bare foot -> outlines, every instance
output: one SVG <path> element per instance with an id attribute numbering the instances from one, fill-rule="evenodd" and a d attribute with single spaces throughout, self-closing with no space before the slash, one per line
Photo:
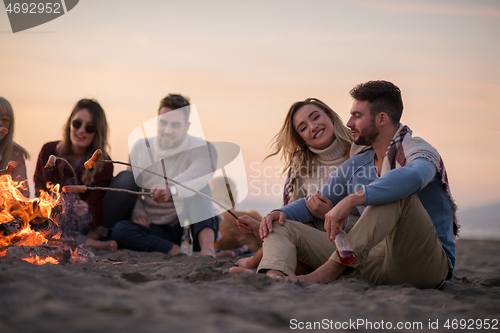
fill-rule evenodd
<path id="1" fill-rule="evenodd" d="M 231 267 L 229 271 L 230 274 L 250 273 L 255 273 L 255 271 L 253 270 L 240 267 Z"/>
<path id="2" fill-rule="evenodd" d="M 213 248 L 213 245 L 212 247 L 205 249 L 203 249 L 198 253 L 203 256 L 207 256 L 216 257 L 215 252 Z"/>
<path id="3" fill-rule="evenodd" d="M 345 271 L 347 267 L 336 262 L 331 260 L 327 260 L 327 262 L 311 273 L 309 274 L 292 277 L 293 276 L 286 277 L 284 281 L 299 281 L 309 283 L 327 283 L 331 281 L 335 280 Z"/>
<path id="4" fill-rule="evenodd" d="M 256 268 L 258 266 L 258 262 L 256 266 L 252 260 L 252 257 L 248 257 L 250 258 L 243 258 L 238 260 L 235 264 L 237 266 L 246 269 Z"/>
<path id="5" fill-rule="evenodd" d="M 112 240 L 108 241 L 101 241 L 95 240 L 91 238 L 88 238 L 85 243 L 84 246 L 91 246 L 97 250 L 112 251 L 113 251 L 117 250 L 118 246 L 116 241 Z"/>
<path id="6" fill-rule="evenodd" d="M 215 257 L 220 258 L 233 258 L 235 257 L 235 253 L 234 252 L 229 250 L 225 250 L 225 251 L 216 252 L 215 255 Z"/>
<path id="7" fill-rule="evenodd" d="M 287 277 L 286 274 L 278 270 L 269 269 L 266 273 L 267 276 L 280 281 L 285 281 L 283 280 Z"/>

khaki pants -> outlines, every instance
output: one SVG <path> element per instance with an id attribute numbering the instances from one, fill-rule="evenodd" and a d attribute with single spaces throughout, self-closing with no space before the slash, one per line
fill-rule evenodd
<path id="1" fill-rule="evenodd" d="M 404 199 L 384 205 L 366 207 L 361 217 L 347 236 L 356 256 L 355 262 L 348 266 L 355 269 L 347 276 L 360 276 L 375 284 L 387 284 L 392 285 L 408 283 L 420 288 L 436 288 L 442 284 L 448 274 L 449 263 L 431 220 L 416 194 Z M 330 243 L 325 232 L 304 225 L 287 219 L 284 226 L 279 225 L 277 221 L 273 222 L 273 230 L 264 241 L 263 246 L 264 255 L 257 271 L 272 269 L 281 271 L 288 275 L 294 275 L 297 259 L 316 269 L 328 260 L 333 260 L 340 263 L 334 243 Z"/>

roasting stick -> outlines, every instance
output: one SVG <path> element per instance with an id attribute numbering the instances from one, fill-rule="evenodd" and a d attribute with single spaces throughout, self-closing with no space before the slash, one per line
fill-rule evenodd
<path id="1" fill-rule="evenodd" d="M 238 218 L 231 210 L 220 203 L 211 197 L 189 187 L 172 179 L 167 179 L 165 176 L 140 167 L 132 165 L 133 164 L 118 161 L 106 160 L 101 160 L 100 157 L 102 153 L 101 149 L 97 149 L 92 156 L 88 161 L 84 163 L 84 167 L 88 169 L 92 168 L 97 162 L 102 162 L 120 164 L 129 166 L 133 168 L 137 168 L 141 170 L 163 178 L 171 182 L 188 190 L 196 193 L 210 200 L 215 203 L 221 207 L 229 213 L 238 221 Z"/>
<path id="2" fill-rule="evenodd" d="M 133 191 L 125 189 L 114 188 L 106 187 L 88 187 L 84 185 L 67 185 L 62 188 L 62 191 L 68 193 L 83 193 L 87 190 L 100 190 L 111 191 L 128 193 L 138 195 L 151 195 L 154 193 L 152 192 L 145 192 Z"/>
<path id="3" fill-rule="evenodd" d="M 48 159 L 47 163 L 44 167 L 44 168 L 53 167 L 55 166 L 56 160 L 60 160 L 67 164 L 69 167 L 73 175 L 75 183 L 75 185 L 78 185 L 77 176 L 75 171 L 69 162 L 65 159 L 60 157 L 56 157 L 55 155 L 50 155 Z"/>

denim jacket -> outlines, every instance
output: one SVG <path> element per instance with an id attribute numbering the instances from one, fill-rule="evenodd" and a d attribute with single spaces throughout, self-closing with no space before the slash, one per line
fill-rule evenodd
<path id="1" fill-rule="evenodd" d="M 389 171 L 379 178 L 374 165 L 375 150 L 371 149 L 349 159 L 341 165 L 321 190 L 320 193 L 328 197 L 334 205 L 347 196 L 364 188 L 365 198 L 365 206 L 358 206 L 358 211 L 362 214 L 366 206 L 385 204 L 405 198 L 413 194 L 418 194 L 422 204 L 428 213 L 433 223 L 444 250 L 450 262 L 450 271 L 447 279 L 452 277 L 455 260 L 455 249 L 453 229 L 453 211 L 445 190 L 439 180 L 436 168 L 432 162 L 424 158 L 417 158 L 405 166 Z M 287 219 L 308 223 L 316 220 L 305 206 L 305 199 L 300 199 L 277 210 L 285 213 Z"/>

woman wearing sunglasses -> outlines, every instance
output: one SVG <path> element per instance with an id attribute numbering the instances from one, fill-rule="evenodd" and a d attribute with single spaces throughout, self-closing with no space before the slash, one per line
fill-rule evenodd
<path id="1" fill-rule="evenodd" d="M 14 115 L 12 107 L 8 100 L 0 96 L 0 125 L 8 130 L 8 133 L 4 135 L 0 134 L 0 170 L 5 170 L 9 161 L 17 162 L 17 166 L 11 171 L 4 171 L 0 173 L 0 175 L 9 174 L 11 175 L 13 180 L 18 181 L 24 181 L 27 179 L 26 167 L 25 160 L 30 158 L 28 152 L 18 144 L 13 141 L 14 131 Z M 25 187 L 20 191 L 27 197 L 29 197 L 29 192 L 28 183 L 25 182 Z"/>
<path id="2" fill-rule="evenodd" d="M 37 194 L 41 190 L 48 191 L 46 183 L 60 184 L 61 188 L 66 185 L 75 185 L 75 179 L 72 171 L 65 162 L 58 159 L 54 168 L 44 168 L 50 155 L 54 155 L 63 158 L 69 162 L 76 173 L 78 185 L 108 187 L 113 176 L 113 165 L 109 163 L 98 163 L 91 169 L 85 169 L 83 165 L 92 155 L 97 148 L 103 151 L 102 158 L 109 159 L 108 150 L 108 127 L 104 111 L 97 101 L 89 99 L 83 99 L 78 101 L 64 127 L 62 140 L 47 143 L 43 146 L 38 158 L 34 176 L 35 189 Z M 80 194 L 65 194 L 65 208 L 70 211 L 63 215 L 69 218 L 67 223 L 79 232 L 74 236 L 78 245 L 91 246 L 99 250 L 116 250 L 117 246 L 116 241 L 99 241 L 99 235 L 92 230 L 100 224 L 102 215 L 102 202 L 105 191 L 87 191 Z"/>

